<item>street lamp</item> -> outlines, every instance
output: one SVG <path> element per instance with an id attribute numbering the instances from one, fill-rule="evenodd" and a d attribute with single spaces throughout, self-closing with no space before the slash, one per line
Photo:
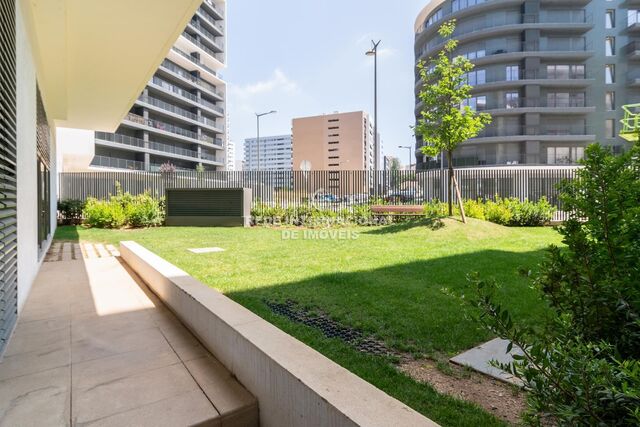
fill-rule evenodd
<path id="1" fill-rule="evenodd" d="M 378 168 L 378 134 L 377 93 L 377 59 L 378 47 L 381 42 L 381 40 L 375 43 L 372 39 L 372 48 L 366 52 L 367 56 L 374 56 L 374 173 Z"/>
<path id="2" fill-rule="evenodd" d="M 398 146 L 398 148 L 405 149 L 409 150 L 409 159 L 408 170 L 411 170 L 411 164 L 413 152 L 413 147 L 411 146 Z"/>
<path id="3" fill-rule="evenodd" d="M 260 118 L 263 116 L 271 114 L 274 114 L 278 111 L 272 110 L 271 111 L 263 113 L 255 113 L 257 121 L 257 137 L 256 141 L 257 145 L 257 171 L 260 171 Z"/>

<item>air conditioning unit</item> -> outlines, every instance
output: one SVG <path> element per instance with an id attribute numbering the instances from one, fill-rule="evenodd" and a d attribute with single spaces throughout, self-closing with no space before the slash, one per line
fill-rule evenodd
<path id="1" fill-rule="evenodd" d="M 166 202 L 166 225 L 171 226 L 233 226 L 250 227 L 250 214 L 252 199 L 251 189 L 247 188 L 221 189 L 195 189 L 175 188 L 165 190 Z"/>

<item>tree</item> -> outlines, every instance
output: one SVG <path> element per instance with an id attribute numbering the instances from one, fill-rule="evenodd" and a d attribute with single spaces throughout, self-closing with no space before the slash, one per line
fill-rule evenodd
<path id="1" fill-rule="evenodd" d="M 416 134 L 422 137 L 425 144 L 421 149 L 424 154 L 434 157 L 440 153 L 446 153 L 448 164 L 448 202 L 449 216 L 453 215 L 452 197 L 452 186 L 456 184 L 456 190 L 460 190 L 455 179 L 452 159 L 454 150 L 462 143 L 471 138 L 476 137 L 486 124 L 491 123 L 491 116 L 486 113 L 478 113 L 464 103 L 470 98 L 472 87 L 468 84 L 466 76 L 475 66 L 463 56 L 452 56 L 459 42 L 451 37 L 455 29 L 455 20 L 451 20 L 444 23 L 438 31 L 440 36 L 446 40 L 444 47 L 435 58 L 430 58 L 428 65 L 422 61 L 417 65 L 423 85 L 418 96 L 423 105 L 415 130 Z"/>

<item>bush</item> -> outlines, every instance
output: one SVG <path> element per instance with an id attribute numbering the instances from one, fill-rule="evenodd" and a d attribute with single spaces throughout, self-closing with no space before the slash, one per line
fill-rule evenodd
<path id="1" fill-rule="evenodd" d="M 111 201 L 100 200 L 93 198 L 89 198 L 83 211 L 84 221 L 85 224 L 91 227 L 102 228 L 120 228 L 124 226 L 126 222 L 126 217 L 124 209 L 120 203 L 115 203 Z"/>
<path id="2" fill-rule="evenodd" d="M 134 196 L 127 192 L 123 193 L 121 189 L 120 184 L 116 182 L 116 195 L 110 196 L 108 200 L 98 200 L 94 198 L 88 199 L 86 205 L 83 210 L 84 222 L 87 226 L 99 228 L 121 228 L 126 226 L 133 227 L 152 227 L 161 225 L 164 221 L 164 212 L 163 199 L 158 199 L 154 198 L 147 192 Z"/>
<path id="3" fill-rule="evenodd" d="M 466 216 L 472 218 L 483 220 L 487 219 L 485 218 L 485 206 L 482 201 L 478 200 L 466 200 L 463 204 Z"/>
<path id="4" fill-rule="evenodd" d="M 640 146 L 636 146 L 626 154 L 616 157 L 600 146 L 594 145 L 587 148 L 583 168 L 577 172 L 577 179 L 566 182 L 561 186 L 561 199 L 572 217 L 559 229 L 567 248 L 551 247 L 533 282 L 541 297 L 553 310 L 553 319 L 541 329 L 517 327 L 508 311 L 495 302 L 494 292 L 495 284 L 472 278 L 477 292 L 475 303 L 481 310 L 480 321 L 490 330 L 522 348 L 524 353 L 508 366 L 501 365 L 523 381 L 529 391 L 529 422 L 539 424 L 548 418 L 550 423 L 565 425 L 640 425 L 640 288 L 637 281 L 640 273 Z M 525 206 L 523 215 L 536 216 L 538 212 L 530 213 Z"/>
<path id="5" fill-rule="evenodd" d="M 76 225 L 82 223 L 82 213 L 85 205 L 85 201 L 74 199 L 67 199 L 58 202 L 58 206 L 57 207 L 59 215 L 59 218 L 61 225 Z"/>

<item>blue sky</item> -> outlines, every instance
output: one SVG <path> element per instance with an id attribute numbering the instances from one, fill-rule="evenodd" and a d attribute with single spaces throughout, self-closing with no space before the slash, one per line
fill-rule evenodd
<path id="1" fill-rule="evenodd" d="M 261 135 L 290 134 L 291 118 L 326 113 L 365 110 L 373 114 L 373 59 L 364 55 L 373 39 L 381 39 L 379 58 L 379 129 L 384 142 L 384 153 L 398 156 L 404 164 L 408 161 L 408 152 L 396 147 L 414 144 L 410 126 L 414 123 L 413 27 L 416 16 L 428 0 L 399 0 L 395 2 L 376 0 L 233 0 L 227 2 L 228 36 L 228 68 L 223 72 L 228 84 L 228 107 L 231 139 L 237 144 L 237 158 L 242 158 L 242 145 L 245 138 L 255 137 L 255 112 L 278 110 L 278 114 L 262 118 L 261 123 Z"/>

